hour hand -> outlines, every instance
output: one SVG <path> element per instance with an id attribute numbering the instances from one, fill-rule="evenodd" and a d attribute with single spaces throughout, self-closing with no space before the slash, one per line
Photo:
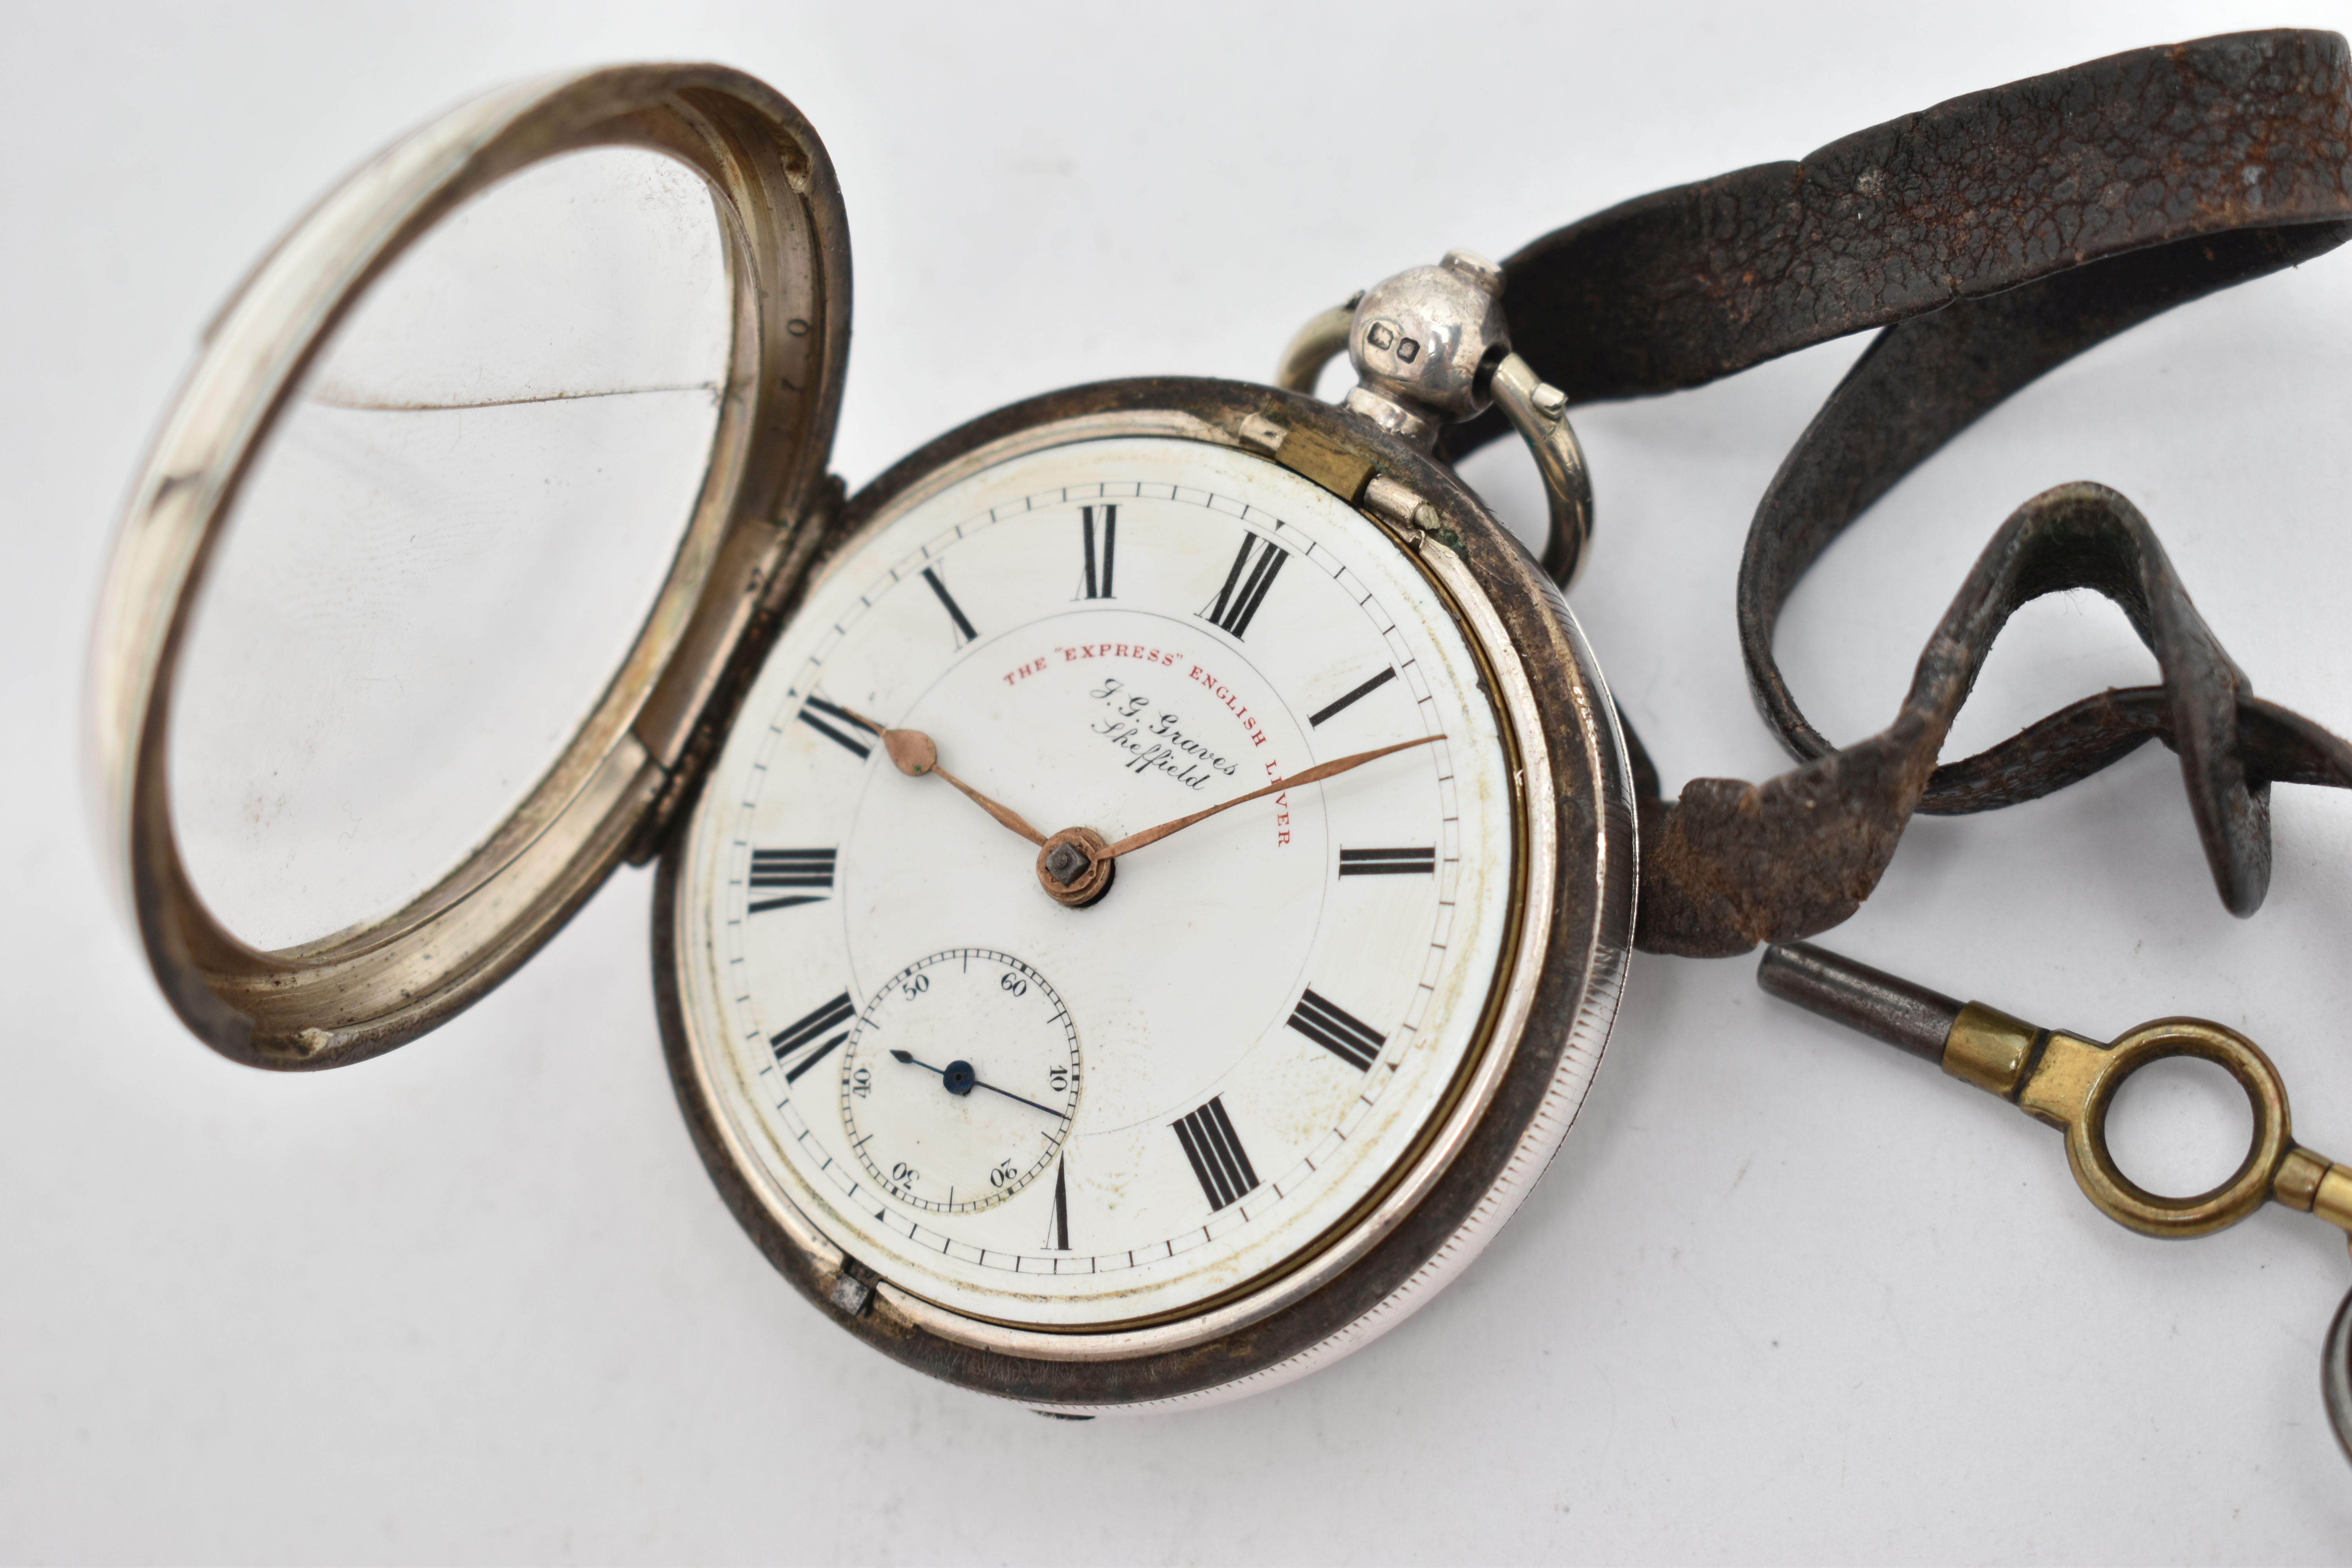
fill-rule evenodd
<path id="1" fill-rule="evenodd" d="M 853 719 L 878 733 L 894 765 L 908 776 L 937 775 L 973 801 L 999 823 L 1033 844 L 1043 847 L 1046 837 L 1016 811 L 982 793 L 939 764 L 937 746 L 929 735 L 919 731 L 887 728 L 853 712 Z"/>

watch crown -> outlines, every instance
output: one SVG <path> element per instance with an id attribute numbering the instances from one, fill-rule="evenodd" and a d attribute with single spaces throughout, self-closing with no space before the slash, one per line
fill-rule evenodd
<path id="1" fill-rule="evenodd" d="M 1473 250 L 1448 250 L 1440 264 L 1407 269 L 1364 292 L 1348 327 L 1348 350 L 1360 384 L 1346 396 L 1346 407 L 1374 424 L 1428 449 L 1443 425 L 1473 417 L 1487 405 L 1486 377 L 1510 350 L 1501 303 L 1502 268 Z"/>

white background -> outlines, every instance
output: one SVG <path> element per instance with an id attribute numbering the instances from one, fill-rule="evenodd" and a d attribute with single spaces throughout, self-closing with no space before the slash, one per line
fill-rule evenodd
<path id="1" fill-rule="evenodd" d="M 2128 1236 L 2080 1200 L 2053 1133 L 1925 1068 L 1762 998 L 1748 962 L 1640 961 L 1594 1094 L 1547 1184 L 1466 1279 L 1384 1342 L 1291 1389 L 1204 1413 L 1067 1426 L 935 1385 L 850 1343 L 772 1276 L 712 1194 L 676 1113 L 659 1057 L 645 944 L 650 878 L 626 872 L 515 982 L 456 1024 L 387 1059 L 322 1078 L 271 1078 L 212 1058 L 166 1012 L 101 890 L 77 776 L 81 643 L 114 511 L 204 321 L 259 248 L 341 172 L 438 107 L 513 76 L 599 59 L 713 57 L 764 75 L 813 116 L 842 172 L 856 247 L 856 337 L 836 466 L 853 481 L 986 407 L 1066 383 L 1159 371 L 1260 377 L 1299 321 L 1354 288 L 1463 243 L 1499 255 L 1569 219 L 1649 189 L 1786 155 L 1951 95 L 2128 47 L 2285 19 L 2344 27 L 2344 3 L 1444 8 L 731 6 L 75 7 L 16 3 L 4 18 L 12 155 L 0 272 L 0 709 L 10 716 L 0 882 L 0 1558 L 71 1560 L 2313 1560 L 2352 1556 L 2352 1476 L 2321 1416 L 2315 1352 L 2352 1270 L 2341 1237 L 2275 1208 L 2218 1239 L 2167 1245 Z M 2096 477 L 2135 498 L 2256 689 L 2351 732 L 2351 255 L 2165 317 L 2049 377 L 1908 480 L 1800 590 L 1781 645 L 1801 699 L 1832 737 L 1855 739 L 1890 718 L 1923 638 L 1982 542 L 2011 508 L 2051 482 Z M 2270 904 L 2241 923 L 2214 900 L 2168 754 L 2154 747 L 2090 784 L 2006 815 L 1916 824 L 1881 892 L 1831 943 L 1952 992 L 2104 1036 L 2178 1011 L 2245 1028 L 2285 1069 L 2310 1142 L 2352 1155 L 2352 801 L 2283 785 Z M 1598 550 L 1575 604 L 1665 776 L 1764 776 L 1786 764 L 1749 708 L 1732 632 L 1735 562 L 1754 500 L 1858 341 L 1684 395 L 1580 415 L 1601 495 Z M 1995 656 L 1956 748 L 2154 667 L 2110 605 L 2081 596 L 2030 611 Z M 1525 457 L 1498 446 L 1470 467 L 1507 517 L 1539 515 Z"/>

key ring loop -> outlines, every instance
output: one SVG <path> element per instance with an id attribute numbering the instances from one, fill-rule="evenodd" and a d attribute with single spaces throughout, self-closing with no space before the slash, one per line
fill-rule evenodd
<path id="1" fill-rule="evenodd" d="M 2159 1237 L 2186 1237 L 2210 1234 L 2244 1219 L 2270 1199 L 2277 1169 L 2293 1147 L 2287 1091 L 2276 1068 L 2253 1042 L 2226 1027 L 2201 1019 L 2170 1018 L 2146 1023 L 2101 1049 L 2083 1053 L 2084 1068 L 2073 1086 L 2081 1095 L 2064 1120 L 2069 1163 L 2083 1192 L 2104 1214 L 2133 1230 Z M 2187 1197 L 2167 1197 L 2148 1192 L 2126 1177 L 2110 1154 L 2105 1122 L 2116 1095 L 2132 1074 L 2156 1061 L 2186 1057 L 2213 1062 L 2231 1074 L 2246 1094 L 2255 1126 L 2247 1156 L 2229 1180 L 2203 1193 Z"/>

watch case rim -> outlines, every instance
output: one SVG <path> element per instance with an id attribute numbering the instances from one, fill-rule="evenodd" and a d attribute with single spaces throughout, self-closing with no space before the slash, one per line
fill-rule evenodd
<path id="1" fill-rule="evenodd" d="M 1244 383 L 1142 377 L 1073 388 L 999 409 L 931 441 L 852 497 L 828 549 L 794 589 L 795 600 L 872 527 L 977 468 L 1023 451 L 1112 434 L 1175 434 L 1241 447 L 1244 421 L 1273 418 L 1357 452 L 1433 502 L 1449 537 L 1437 548 L 1493 612 L 1506 650 L 1524 668 L 1524 632 L 1546 633 L 1552 666 L 1522 681 L 1542 779 L 1556 761 L 1574 763 L 1581 786 L 1560 793 L 1559 816 L 1521 808 L 1522 860 L 1530 817 L 1547 821 L 1556 896 L 1536 941 L 1514 937 L 1512 973 L 1496 991 L 1525 993 L 1511 1038 L 1489 1038 L 1494 1081 L 1403 1211 L 1352 1216 L 1378 1233 L 1344 1237 L 1345 1259 L 1297 1290 L 1277 1278 L 1272 1306 L 1248 1296 L 1197 1323 L 1089 1333 L 1012 1328 L 952 1311 L 902 1290 L 844 1252 L 804 1214 L 747 1171 L 684 1007 L 681 883 L 696 804 L 673 817 L 657 874 L 653 912 L 655 981 L 666 1058 L 691 1137 L 722 1197 L 760 1249 L 819 1309 L 895 1359 L 957 1384 L 1065 1415 L 1195 1402 L 1271 1385 L 1345 1352 L 1401 1321 L 1481 1248 L 1558 1150 L 1604 1047 L 1631 950 L 1634 818 L 1625 748 L 1599 669 L 1551 580 L 1450 470 L 1397 440 L 1366 429 L 1315 399 Z M 751 679 L 789 616 L 776 616 L 739 656 L 730 700 L 705 721 L 720 737 L 730 728 Z M 1492 672 L 1496 652 L 1475 635 L 1468 639 Z M 1367 511 L 1405 550 L 1414 539 Z M 1590 847 L 1580 885 L 1573 838 Z M 1499 702 L 1507 731 L 1527 727 Z M 1434 1145 L 1427 1138 L 1412 1159 L 1426 1163 Z"/>

